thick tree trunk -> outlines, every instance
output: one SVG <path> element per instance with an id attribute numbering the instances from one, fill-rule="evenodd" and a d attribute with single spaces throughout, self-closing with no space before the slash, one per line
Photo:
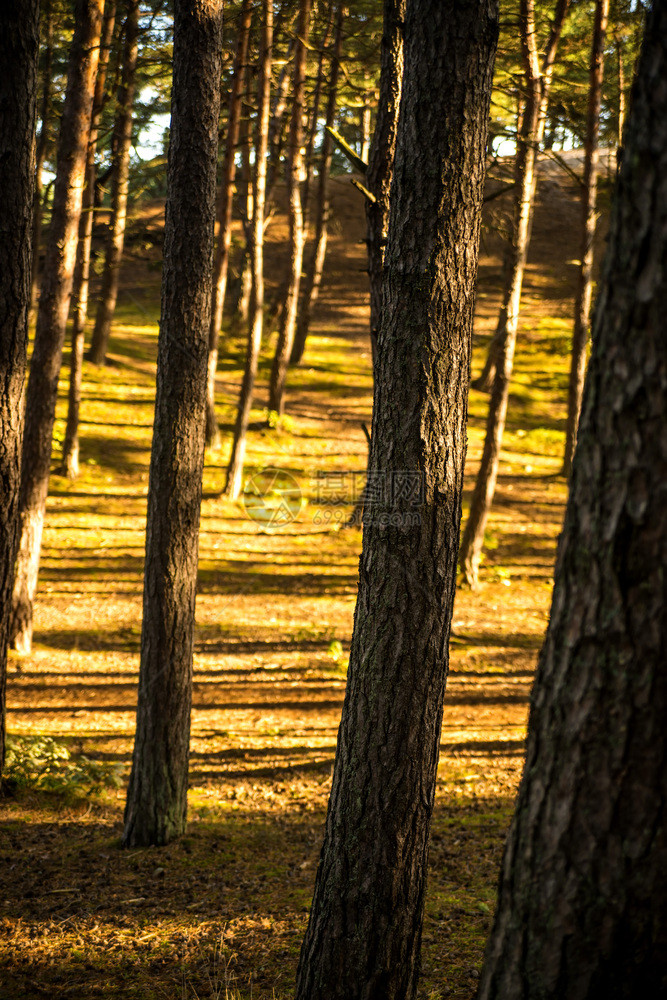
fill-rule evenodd
<path id="1" fill-rule="evenodd" d="M 526 97 L 522 118 L 522 132 L 518 142 L 516 161 L 516 192 L 514 234 L 506 265 L 507 281 L 497 329 L 495 355 L 493 344 L 488 356 L 493 359 L 492 386 L 482 458 L 460 547 L 459 560 L 464 580 L 471 586 L 476 586 L 487 520 L 494 497 L 507 411 L 518 325 L 523 277 L 526 263 L 532 223 L 536 184 L 536 157 L 543 135 L 550 81 L 558 43 L 569 0 L 559 0 L 541 67 L 537 49 L 534 0 L 520 0 L 521 39 L 526 81 Z"/>
<path id="2" fill-rule="evenodd" d="M 597 221 L 596 204 L 597 199 L 598 149 L 601 101 L 604 61 L 604 46 L 609 6 L 609 0 L 597 0 L 596 4 L 591 52 L 589 93 L 584 161 L 580 263 L 577 290 L 575 301 L 571 367 L 569 379 L 567 424 L 563 468 L 563 474 L 569 477 L 574 454 L 586 369 L 586 353 L 589 333 L 594 257 L 594 241 Z"/>
<path id="3" fill-rule="evenodd" d="M 116 0 L 107 0 L 105 7 L 87 157 L 85 186 L 83 196 L 76 261 L 73 281 L 72 308 L 73 314 L 71 336 L 70 369 L 66 429 L 63 447 L 63 469 L 68 479 L 75 480 L 79 473 L 79 439 L 78 435 L 84 349 L 85 328 L 87 313 L 94 210 L 95 170 L 95 156 L 99 123 L 104 101 L 106 74 L 115 21 Z"/>
<path id="4" fill-rule="evenodd" d="M 287 178 L 287 189 L 289 204 L 289 247 L 290 251 L 289 278 L 269 386 L 269 410 L 281 415 L 284 411 L 286 378 L 294 339 L 304 247 L 303 217 L 300 191 L 302 124 L 308 36 L 311 6 L 311 0 L 300 0 L 299 16 L 292 83 L 292 113 L 290 125 Z"/>
<path id="5" fill-rule="evenodd" d="M 343 22 L 345 6 L 342 0 L 338 5 L 334 49 L 332 54 L 326 113 L 318 175 L 317 208 L 314 242 L 304 279 L 304 283 L 294 341 L 290 362 L 297 365 L 302 359 L 306 344 L 312 311 L 317 301 L 325 262 L 328 234 L 328 225 L 330 209 L 328 191 L 333 148 L 332 138 L 327 129 L 333 127 L 336 109 L 336 100 L 342 45 Z"/>
<path id="6" fill-rule="evenodd" d="M 632 1000 L 667 996 L 667 632 L 665 568 L 667 561 L 667 340 L 665 332 L 667 229 L 667 6 L 657 2 L 648 16 L 611 223 L 609 246 L 594 318 L 592 348 L 568 504 L 559 548 L 550 621 L 532 697 L 526 764 L 504 857 L 497 910 L 480 985 L 479 1000 Z"/>
<path id="7" fill-rule="evenodd" d="M 381 46 L 381 67 L 377 119 L 369 154 L 366 186 L 376 201 L 366 200 L 368 263 L 370 290 L 370 330 L 373 364 L 377 361 L 377 337 L 380 327 L 382 303 L 382 276 L 384 252 L 389 216 L 389 198 L 392 176 L 403 71 L 403 30 L 407 0 L 384 0 L 383 31 Z"/>
<path id="8" fill-rule="evenodd" d="M 160 330 L 158 345 L 157 388 L 149 484 L 142 636 L 136 737 L 125 813 L 124 846 L 163 845 L 185 830 L 186 815 L 195 599 L 204 445 L 208 335 L 210 319 L 222 46 L 222 0 L 175 0 L 174 11 L 173 87 Z"/>
<path id="9" fill-rule="evenodd" d="M 101 366 L 106 360 L 111 327 L 116 304 L 126 225 L 135 84 L 138 49 L 138 30 L 139 0 L 127 0 L 127 13 L 124 25 L 124 35 L 121 83 L 118 91 L 116 120 L 114 126 L 114 166 L 112 176 L 111 216 L 107 238 L 104 267 L 99 300 L 89 354 L 90 361 Z"/>
<path id="10" fill-rule="evenodd" d="M 49 230 L 27 394 L 22 459 L 21 500 L 20 504 L 21 538 L 15 573 L 10 638 L 17 651 L 27 652 L 31 649 L 33 605 L 37 582 L 42 532 L 49 478 L 56 399 L 75 260 L 94 88 L 99 52 L 103 0 L 77 0 L 75 7 L 75 26 L 68 67 L 67 88 L 60 129 L 52 218 Z"/>
<path id="11" fill-rule="evenodd" d="M 240 14 L 229 101 L 228 121 L 223 172 L 217 203 L 218 236 L 214 261 L 213 287 L 207 377 L 206 444 L 214 448 L 218 446 L 220 436 L 215 411 L 215 383 L 218 359 L 218 344 L 221 327 L 227 280 L 231 235 L 232 208 L 236 170 L 236 152 L 238 143 L 249 36 L 252 17 L 252 8 L 249 0 L 244 0 Z"/>
<path id="12" fill-rule="evenodd" d="M 237 413 L 231 456 L 227 471 L 225 493 L 231 499 L 236 499 L 241 493 L 247 433 L 263 332 L 264 283 L 263 268 L 264 213 L 265 205 L 272 51 L 273 13 L 271 0 L 264 0 L 260 55 L 260 69 L 258 83 L 258 109 L 256 130 L 253 213 L 250 244 L 252 275 L 248 341 L 244 373 Z"/>
<path id="13" fill-rule="evenodd" d="M 43 52 L 40 112 L 40 131 L 37 141 L 36 152 L 35 181 L 33 197 L 31 297 L 31 306 L 37 303 L 39 263 L 39 250 L 43 210 L 43 193 L 42 173 L 50 132 L 53 46 L 53 27 L 51 5 L 51 0 L 45 0 L 40 33 L 42 37 Z"/>
<path id="14" fill-rule="evenodd" d="M 364 512 L 364 538 L 346 697 L 340 726 L 325 836 L 309 923 L 300 958 L 297 1000 L 400 1000 L 415 996 L 426 878 L 429 828 L 433 805 L 455 579 L 466 432 L 467 397 L 488 114 L 497 30 L 497 5 L 484 0 L 454 6 L 437 0 L 408 0 L 405 27 L 405 71 L 395 159 L 371 441 L 371 472 L 376 489 Z"/>
<path id="15" fill-rule="evenodd" d="M 39 0 L 10 0 L 4 12 L 3 29 L 0 35 L 0 231 L 2 235 L 0 242 L 0 523 L 2 527 L 0 534 L 0 779 L 4 764 L 6 706 L 5 701 L 8 634 L 14 565 L 19 543 L 19 500 L 24 391 L 32 269 L 31 259 L 33 189 L 35 174 L 35 138 Z"/>
<path id="16" fill-rule="evenodd" d="M 537 179 L 534 167 L 537 153 L 544 137 L 551 80 L 556 53 L 564 21 L 569 5 L 569 0 L 557 0 L 548 42 L 540 66 L 537 50 L 534 0 L 527 4 L 525 0 L 520 6 L 520 17 L 526 85 L 526 99 L 519 104 L 517 123 L 517 151 L 514 182 L 517 190 L 512 238 L 505 260 L 505 288 L 497 326 L 482 373 L 471 385 L 479 391 L 492 392 L 497 371 L 503 368 L 504 342 L 516 336 L 523 278 L 530 240 Z M 527 158 L 521 155 L 521 137 L 533 149 Z M 528 21 L 533 25 L 527 37 L 524 26 Z M 532 159 L 532 171 L 528 167 Z"/>

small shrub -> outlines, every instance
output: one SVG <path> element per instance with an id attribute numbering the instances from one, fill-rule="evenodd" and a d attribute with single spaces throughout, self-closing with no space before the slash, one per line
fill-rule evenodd
<path id="1" fill-rule="evenodd" d="M 25 736 L 7 735 L 6 752 L 3 780 L 10 786 L 61 794 L 81 795 L 98 792 L 105 788 L 115 788 L 119 786 L 121 765 L 97 762 L 81 754 L 73 754 L 65 744 L 47 736 Z"/>

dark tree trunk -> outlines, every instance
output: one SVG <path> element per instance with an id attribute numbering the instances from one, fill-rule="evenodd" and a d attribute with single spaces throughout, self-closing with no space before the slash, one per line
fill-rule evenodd
<path id="1" fill-rule="evenodd" d="M 303 218 L 300 189 L 302 126 L 308 36 L 311 6 L 311 0 L 300 0 L 299 16 L 292 83 L 292 111 L 288 151 L 287 190 L 289 202 L 289 247 L 290 251 L 289 278 L 269 386 L 269 410 L 281 415 L 284 411 L 286 378 L 294 340 L 304 246 Z"/>
<path id="2" fill-rule="evenodd" d="M 548 102 L 553 67 L 563 25 L 569 6 L 569 0 L 557 0 L 548 42 L 540 65 L 537 49 L 537 30 L 535 20 L 534 0 L 524 1 L 520 5 L 521 42 L 525 74 L 526 96 L 524 101 L 520 101 L 517 118 L 517 150 L 514 182 L 517 193 L 512 237 L 505 259 L 505 288 L 497 326 L 482 373 L 472 384 L 479 391 L 492 392 L 497 372 L 502 369 L 507 344 L 516 338 L 523 278 L 530 240 L 537 179 L 535 168 L 536 155 L 543 140 L 546 122 Z M 526 24 L 533 27 L 526 31 Z"/>
<path id="3" fill-rule="evenodd" d="M 83 196 L 76 261 L 73 281 L 70 368 L 66 429 L 63 447 L 63 470 L 68 479 L 75 480 L 79 473 L 79 438 L 78 434 L 81 397 L 85 328 L 87 313 L 94 210 L 95 168 L 95 156 L 99 123 L 104 101 L 106 73 L 115 22 L 116 0 L 107 0 L 104 14 L 87 157 L 85 186 Z"/>
<path id="4" fill-rule="evenodd" d="M 381 46 L 381 67 L 377 119 L 369 154 L 369 161 L 366 176 L 366 186 L 375 199 L 366 201 L 368 264 L 370 287 L 370 332 L 373 360 L 375 366 L 377 351 L 377 335 L 380 328 L 382 300 L 382 272 L 385 242 L 389 217 L 389 198 L 392 176 L 403 71 L 403 33 L 406 5 L 406 0 L 384 0 L 383 31 Z"/>
<path id="5" fill-rule="evenodd" d="M 632 1000 L 667 996 L 667 631 L 665 566 L 667 562 L 667 341 L 665 335 L 667 223 L 667 5 L 657 2 L 648 17 L 612 217 L 609 244 L 593 324 L 593 343 L 564 527 L 560 542 L 550 620 L 532 698 L 525 769 L 503 862 L 498 905 L 481 981 L 479 1000 Z"/>
<path id="6" fill-rule="evenodd" d="M 252 273 L 248 342 L 244 372 L 236 419 L 231 456 L 227 471 L 225 494 L 235 500 L 241 492 L 247 433 L 263 332 L 264 281 L 263 268 L 263 248 L 270 96 L 272 50 L 273 14 L 271 0 L 264 0 L 262 30 L 260 48 L 260 70 L 258 82 L 258 109 L 256 130 L 253 213 L 250 235 L 250 254 Z"/>
<path id="7" fill-rule="evenodd" d="M 2 527 L 0 534 L 0 780 L 4 767 L 6 666 L 14 565 L 19 543 L 19 499 L 24 390 L 32 270 L 31 265 L 32 218 L 35 157 L 35 131 L 39 4 L 38 0 L 10 0 L 4 12 L 3 29 L 0 35 L 0 231 L 2 235 L 0 242 L 0 523 Z"/>
<path id="8" fill-rule="evenodd" d="M 114 129 L 114 164 L 112 178 L 111 215 L 107 239 L 100 295 L 89 354 L 90 360 L 95 364 L 103 364 L 106 360 L 112 320 L 115 312 L 126 225 L 135 84 L 138 49 L 138 32 L 139 0 L 127 0 L 127 14 L 124 25 L 124 35 L 121 82 L 118 92 L 118 104 Z"/>
<path id="9" fill-rule="evenodd" d="M 249 36 L 252 17 L 252 8 L 249 0 L 244 0 L 240 14 L 229 101 L 229 109 L 223 173 L 217 204 L 218 237 L 214 261 L 213 289 L 209 343 L 207 386 L 206 444 L 212 447 L 219 446 L 219 431 L 215 411 L 215 383 L 218 359 L 218 343 L 221 327 L 227 280 L 230 246 L 233 197 L 236 172 L 236 151 L 238 143 Z"/>
<path id="10" fill-rule="evenodd" d="M 309 227 L 311 192 L 314 173 L 315 147 L 323 92 L 325 84 L 325 73 L 326 53 L 335 17 L 336 0 L 329 0 L 326 15 L 326 23 L 318 47 L 319 48 L 316 81 L 309 118 L 308 134 L 305 149 L 305 178 L 302 192 L 303 222 L 306 235 Z M 333 120 L 327 124 L 333 125 Z"/>
<path id="11" fill-rule="evenodd" d="M 364 536 L 351 656 L 323 847 L 297 979 L 297 1000 L 399 1000 L 414 997 L 418 972 L 430 822 L 433 806 L 454 590 L 465 449 L 467 397 L 488 114 L 497 31 L 497 5 L 486 0 L 451 6 L 438 0 L 408 0 L 405 27 L 405 71 L 391 195 L 391 211 L 384 274 L 384 304 L 376 373 L 370 468 L 377 490 L 364 512 Z"/>
<path id="12" fill-rule="evenodd" d="M 175 0 L 174 11 L 173 85 L 160 330 L 158 345 L 157 387 L 148 504 L 142 638 L 136 737 L 125 813 L 124 846 L 163 845 L 184 831 L 186 819 L 195 596 L 204 447 L 208 337 L 210 318 L 222 46 L 222 0 Z"/>
<path id="13" fill-rule="evenodd" d="M 536 187 L 536 157 L 543 135 L 549 88 L 557 48 L 569 0 L 559 0 L 541 66 L 537 50 L 534 0 L 520 0 L 521 41 L 527 86 L 526 98 L 522 116 L 522 131 L 518 142 L 515 173 L 516 193 L 514 231 L 506 266 L 507 280 L 495 338 L 496 348 L 492 345 L 489 356 L 492 361 L 492 386 L 482 458 L 461 543 L 459 559 L 464 580 L 471 586 L 476 586 L 487 520 L 494 497 L 507 411 L 518 325 L 523 278 L 530 239 Z"/>
<path id="14" fill-rule="evenodd" d="M 51 0 L 45 0 L 43 7 L 43 18 L 40 26 L 43 44 L 42 80 L 40 110 L 40 131 L 37 141 L 36 152 L 35 181 L 33 199 L 32 246 L 31 305 L 36 304 L 38 287 L 39 253 L 43 208 L 43 194 L 42 173 L 50 133 L 53 45 L 53 27 L 51 7 Z"/>
<path id="15" fill-rule="evenodd" d="M 317 208 L 314 243 L 304 279 L 304 283 L 291 358 L 292 365 L 300 363 L 305 349 L 312 311 L 317 301 L 323 272 L 327 246 L 329 213 L 330 209 L 328 193 L 329 175 L 332 160 L 333 144 L 331 136 L 327 129 L 333 127 L 336 108 L 336 99 L 342 47 L 343 19 L 345 7 L 343 2 L 339 2 L 338 8 L 334 46 L 331 64 L 326 113 L 318 175 Z"/>
<path id="16" fill-rule="evenodd" d="M 10 638 L 19 652 L 29 652 L 32 640 L 33 603 L 37 582 L 42 532 L 49 478 L 56 399 L 75 260 L 94 87 L 98 62 L 103 0 L 77 0 L 75 7 L 75 26 L 68 67 L 67 88 L 60 129 L 52 218 L 48 236 L 26 402 L 26 413 L 23 444 L 20 512 L 21 538 L 15 573 Z"/>
<path id="17" fill-rule="evenodd" d="M 575 447 L 584 386 L 592 293 L 594 254 L 594 245 L 597 217 L 596 211 L 598 166 L 598 147 L 604 59 L 604 46 L 609 6 L 609 0 L 597 0 L 596 4 L 591 52 L 589 93 L 583 175 L 580 265 L 575 303 L 571 366 L 568 393 L 568 408 L 563 469 L 563 475 L 570 476 Z"/>
<path id="18" fill-rule="evenodd" d="M 241 161 L 241 187 L 242 191 L 241 208 L 245 242 L 245 247 L 239 282 L 239 287 L 235 313 L 235 325 L 247 324 L 249 315 L 252 280 L 252 273 L 250 253 L 250 233 L 253 216 L 253 195 L 252 172 L 250 161 L 250 146 L 251 142 L 250 121 L 248 117 L 244 116 L 241 122 L 241 137 L 240 141 Z M 247 94 L 249 102 L 251 91 L 251 74 L 248 68 L 247 81 Z"/>

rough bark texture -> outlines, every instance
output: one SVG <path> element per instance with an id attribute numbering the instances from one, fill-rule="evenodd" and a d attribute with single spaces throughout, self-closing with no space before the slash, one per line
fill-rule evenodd
<path id="1" fill-rule="evenodd" d="M 609 246 L 593 323 L 593 345 L 563 533 L 560 542 L 550 622 L 532 697 L 526 764 L 502 869 L 498 908 L 481 981 L 480 1000 L 632 1000 L 667 996 L 667 647 L 667 449 L 667 340 L 664 327 L 667 289 L 667 5 L 657 2 L 650 14 L 625 139 L 625 150 L 612 217 Z"/>
<path id="2" fill-rule="evenodd" d="M 40 33 L 42 40 L 42 76 L 40 111 L 39 115 L 41 124 L 36 149 L 35 181 L 33 197 L 32 250 L 31 305 L 35 304 L 37 300 L 39 264 L 39 248 L 42 222 L 43 196 L 42 173 L 50 132 L 53 47 L 53 26 L 51 6 L 51 0 L 45 0 L 40 26 Z"/>
<path id="3" fill-rule="evenodd" d="M 287 191 L 289 202 L 289 243 L 290 249 L 289 278 L 269 386 L 269 409 L 279 414 L 284 412 L 286 378 L 294 340 L 304 246 L 303 216 L 300 190 L 302 127 L 308 36 L 311 7 L 311 0 L 300 0 L 299 16 L 292 83 L 292 111 L 288 152 Z"/>
<path id="4" fill-rule="evenodd" d="M 75 26 L 69 61 L 67 87 L 60 129 L 52 217 L 48 236 L 26 402 L 26 413 L 22 454 L 22 473 L 20 506 L 21 538 L 15 573 L 10 637 L 17 651 L 28 652 L 31 648 L 33 602 L 37 584 L 42 530 L 49 478 L 56 399 L 75 260 L 95 78 L 98 62 L 103 0 L 77 0 L 75 7 Z"/>
<path id="5" fill-rule="evenodd" d="M 63 468 L 68 479 L 75 480 L 79 473 L 79 439 L 78 435 L 84 349 L 85 326 L 87 314 L 94 208 L 95 170 L 95 156 L 99 123 L 104 101 L 106 75 L 115 21 L 116 0 L 106 0 L 94 97 L 86 167 L 86 177 L 79 228 L 79 234 L 72 293 L 72 319 L 68 408 L 63 454 Z"/>
<path id="6" fill-rule="evenodd" d="M 158 347 L 157 387 L 149 485 L 142 636 L 136 737 L 125 813 L 124 846 L 163 845 L 184 831 L 186 818 L 194 619 L 204 446 L 207 359 L 210 316 L 222 44 L 222 0 L 176 0 L 174 7 L 173 86 L 160 329 Z"/>
<path id="7" fill-rule="evenodd" d="M 558 0 L 554 19 L 541 64 L 537 49 L 534 0 L 520 0 L 520 28 L 526 83 L 526 96 L 522 114 L 522 129 L 517 148 L 515 174 L 516 194 L 513 236 L 506 263 L 507 280 L 495 338 L 490 351 L 492 387 L 482 456 L 460 549 L 459 559 L 464 579 L 473 587 L 477 580 L 487 520 L 494 496 L 507 411 L 518 325 L 523 278 L 530 239 L 536 188 L 536 157 L 544 132 L 549 89 L 556 52 L 569 0 Z"/>
<path id="8" fill-rule="evenodd" d="M 455 579 L 464 459 L 471 339 L 488 114 L 497 30 L 497 4 L 482 0 L 443 5 L 440 0 L 408 0 L 405 27 L 405 71 L 395 159 L 371 441 L 372 499 L 365 506 L 363 548 L 346 695 L 338 738 L 332 790 L 309 924 L 301 954 L 297 984 L 297 1000 L 395 1000 L 414 997 L 417 982 L 430 824 L 433 805 Z"/>
<path id="9" fill-rule="evenodd" d="M 0 523 L 2 527 L 0 534 L 0 779 L 3 771 L 5 739 L 5 704 L 7 644 L 14 566 L 19 540 L 18 512 L 24 388 L 32 271 L 31 263 L 32 216 L 35 155 L 35 131 L 39 0 L 10 0 L 4 12 L 3 29 L 0 35 Z"/>
<path id="10" fill-rule="evenodd" d="M 220 436 L 215 411 L 215 383 L 218 359 L 218 342 L 220 333 L 226 289 L 231 238 L 231 228 L 234 185 L 236 174 L 236 152 L 238 143 L 249 36 L 252 17 L 252 8 L 249 0 L 244 0 L 239 17 L 238 33 L 232 73 L 224 164 L 217 205 L 218 236 L 214 261 L 213 283 L 207 381 L 206 444 L 213 447 L 218 447 Z"/>
<path id="11" fill-rule="evenodd" d="M 264 283 L 263 260 L 264 220 L 266 187 L 273 28 L 273 12 L 271 0 L 264 0 L 260 50 L 260 69 L 258 83 L 258 109 L 256 131 L 252 227 L 250 231 L 250 254 L 252 273 L 251 297 L 248 322 L 249 328 L 244 374 L 237 412 L 231 456 L 227 471 L 225 494 L 235 500 L 241 493 L 247 433 L 263 332 Z"/>
<path id="12" fill-rule="evenodd" d="M 111 212 L 100 295 L 89 355 L 94 364 L 103 364 L 106 360 L 112 320 L 115 310 L 124 243 L 129 185 L 129 175 L 136 68 L 138 52 L 138 32 L 139 0 L 127 0 L 127 14 L 124 25 L 124 35 L 121 82 L 118 92 L 118 106 L 114 128 L 114 161 L 112 179 Z"/>
<path id="13" fill-rule="evenodd" d="M 575 447 L 584 386 L 592 293 L 594 254 L 594 242 L 597 218 L 596 210 L 598 167 L 598 147 L 604 59 L 604 46 L 609 7 L 609 0 L 597 0 L 596 4 L 591 52 L 589 92 L 583 178 L 580 265 L 575 303 L 571 366 L 569 379 L 565 450 L 564 455 L 563 474 L 570 475 Z"/>
<path id="14" fill-rule="evenodd" d="M 314 243 L 304 279 L 304 285 L 290 363 L 297 364 L 302 360 L 308 334 L 312 310 L 317 301 L 323 272 L 327 246 L 329 214 L 330 210 L 328 193 L 329 175 L 332 160 L 333 144 L 331 136 L 327 129 L 333 127 L 336 108 L 336 99 L 342 47 L 342 34 L 345 5 L 341 1 L 338 5 L 334 46 L 331 63 L 326 113 L 318 175 L 317 202 Z"/>
<path id="15" fill-rule="evenodd" d="M 370 288 L 370 332 L 373 360 L 375 365 L 377 349 L 377 336 L 380 325 L 382 302 L 382 268 L 389 216 L 389 198 L 395 149 L 403 70 L 403 32 L 406 7 L 406 0 L 384 0 L 383 13 L 383 32 L 381 46 L 381 72 L 376 125 L 371 144 L 365 185 L 375 198 L 374 202 L 366 201 L 368 264 Z"/>

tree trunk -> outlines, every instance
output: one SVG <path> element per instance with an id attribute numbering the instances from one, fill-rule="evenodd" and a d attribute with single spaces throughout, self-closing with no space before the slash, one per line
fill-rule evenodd
<path id="1" fill-rule="evenodd" d="M 521 39 L 526 81 L 526 97 L 516 158 L 516 192 L 514 234 L 506 267 L 507 281 L 496 334 L 496 354 L 492 345 L 489 355 L 493 360 L 493 381 L 482 458 L 460 547 L 459 560 L 464 580 L 471 586 L 476 586 L 486 525 L 494 496 L 505 424 L 516 341 L 523 279 L 531 231 L 536 185 L 536 157 L 543 134 L 550 81 L 558 43 L 569 0 L 559 0 L 541 68 L 537 50 L 534 0 L 521 0 L 520 9 Z"/>
<path id="2" fill-rule="evenodd" d="M 263 332 L 264 281 L 263 272 L 263 248 L 269 118 L 272 51 L 273 15 L 271 0 L 264 0 L 260 55 L 260 70 L 258 82 L 258 106 L 255 153 L 253 213 L 250 244 L 252 275 L 248 342 L 244 374 L 238 406 L 231 457 L 227 471 L 225 493 L 231 499 L 236 499 L 241 492 L 247 433 Z"/>
<path id="3" fill-rule="evenodd" d="M 94 364 L 103 365 L 106 360 L 112 320 L 115 312 L 126 225 L 135 82 L 138 51 L 138 30 L 139 0 L 127 0 L 127 15 L 125 20 L 121 83 L 118 91 L 116 119 L 114 126 L 114 164 L 112 178 L 111 216 L 107 238 L 100 296 L 89 354 L 90 359 Z"/>
<path id="4" fill-rule="evenodd" d="M 305 148 L 305 178 L 302 192 L 303 224 L 306 235 L 309 227 L 311 194 L 314 171 L 315 148 L 323 90 L 325 85 L 325 67 L 326 53 L 335 17 L 335 0 L 330 0 L 327 7 L 325 26 L 318 47 L 318 62 L 315 89 L 313 95 L 310 113 L 307 140 Z M 330 124 L 333 125 L 333 119 Z"/>
<path id="5" fill-rule="evenodd" d="M 453 5 L 436 0 L 409 0 L 405 24 L 405 70 L 393 179 L 371 442 L 371 472 L 375 488 L 364 512 L 364 539 L 346 695 L 339 734 L 323 849 L 317 873 L 314 897 L 297 978 L 297 1000 L 399 1000 L 414 997 L 418 972 L 430 824 L 434 797 L 454 591 L 465 449 L 467 397 L 488 114 L 498 25 L 496 4 L 485 0 Z"/>
<path id="6" fill-rule="evenodd" d="M 35 305 L 37 301 L 39 265 L 39 249 L 42 223 L 43 205 L 43 194 L 42 173 L 50 133 L 53 45 L 53 27 L 51 5 L 51 0 L 45 0 L 43 7 L 43 27 L 41 31 L 43 41 L 42 96 L 40 108 L 40 130 L 36 148 L 35 181 L 33 199 L 32 226 L 32 261 L 31 284 L 31 305 Z"/>
<path id="7" fill-rule="evenodd" d="M 618 99 L 617 143 L 617 149 L 622 149 L 623 133 L 625 121 L 625 76 L 623 60 L 623 44 L 619 34 L 615 34 L 615 43 L 617 59 L 617 74 L 619 94 Z"/>
<path id="8" fill-rule="evenodd" d="M 34 343 L 27 392 L 23 446 L 20 512 L 21 537 L 15 572 L 10 640 L 19 652 L 30 652 L 32 638 L 33 603 L 37 582 L 42 532 L 49 478 L 56 399 L 75 260 L 94 87 L 98 62 L 103 0 L 77 0 L 75 7 L 75 25 L 68 66 L 67 88 L 60 129 L 52 217 L 46 249 Z"/>
<path id="9" fill-rule="evenodd" d="M 238 143 L 249 36 L 252 17 L 252 8 L 249 0 L 243 0 L 240 15 L 229 102 L 228 127 L 223 172 L 217 205 L 218 237 L 214 262 L 213 290 L 210 326 L 207 383 L 206 444 L 218 448 L 220 436 L 215 411 L 215 383 L 218 359 L 218 343 L 221 327 L 227 280 L 231 234 L 232 209 L 236 168 L 236 151 Z"/>
<path id="10" fill-rule="evenodd" d="M 557 0 L 548 41 L 540 68 L 537 50 L 534 0 L 524 1 L 520 6 L 521 40 L 526 78 L 526 100 L 519 105 L 517 124 L 517 151 L 514 182 L 517 192 L 512 239 L 505 260 L 505 288 L 497 326 L 482 373 L 472 384 L 475 389 L 485 392 L 492 392 L 497 371 L 502 368 L 505 340 L 516 337 L 523 277 L 530 239 L 536 187 L 535 160 L 544 136 L 549 94 L 554 62 L 563 24 L 569 5 L 569 0 Z M 532 147 L 527 158 L 521 154 L 521 142 Z M 524 26 L 528 19 L 533 26 L 527 37 Z M 528 161 L 532 161 L 532 171 L 527 169 Z"/>
<path id="11" fill-rule="evenodd" d="M 481 981 L 479 1000 L 629 1000 L 667 996 L 667 670 L 667 631 L 665 571 L 667 560 L 667 342 L 664 325 L 667 296 L 667 87 L 667 6 L 656 2 L 648 16 L 612 216 L 609 243 L 593 324 L 592 349 L 564 527 L 559 547 L 550 620 L 532 697 L 525 768 L 503 862 L 497 910 Z"/>
<path id="12" fill-rule="evenodd" d="M 160 328 L 158 347 L 157 386 L 148 503 L 142 637 L 136 736 L 126 805 L 123 846 L 164 845 L 184 831 L 186 818 L 195 596 L 204 448 L 208 338 L 210 319 L 222 48 L 222 0 L 175 0 L 174 11 L 173 85 Z"/>
<path id="13" fill-rule="evenodd" d="M 0 230 L 3 234 L 0 243 L 0 523 L 2 527 L 0 534 L 0 780 L 4 767 L 8 628 L 11 609 L 12 581 L 20 534 L 19 515 L 20 467 L 25 376 L 32 269 L 31 260 L 33 189 L 35 177 L 35 138 L 39 1 L 11 0 L 4 13 L 3 29 L 0 35 Z"/>
<path id="14" fill-rule="evenodd" d="M 104 103 L 105 81 L 115 20 L 116 0 L 107 0 L 104 14 L 87 157 L 85 185 L 84 189 L 72 293 L 73 313 L 71 337 L 70 369 L 66 429 L 63 447 L 63 469 L 68 479 L 75 480 L 79 473 L 79 439 L 78 435 L 81 394 L 85 329 L 89 290 L 89 278 L 94 214 L 95 158 L 99 122 Z"/>
<path id="15" fill-rule="evenodd" d="M 601 98 L 604 63 L 604 46 L 609 6 L 609 0 L 596 0 L 590 67 L 590 77 L 583 179 L 584 185 L 581 202 L 582 216 L 580 263 L 577 291 L 575 301 L 571 367 L 569 379 L 567 424 L 563 468 L 563 474 L 569 476 L 572 466 L 584 385 L 591 305 L 594 256 L 594 242 L 597 219 L 596 212 Z"/>
<path id="16" fill-rule="evenodd" d="M 306 271 L 294 341 L 290 362 L 295 365 L 301 362 L 307 339 L 312 311 L 318 299 L 326 254 L 330 208 L 328 193 L 330 168 L 332 160 L 333 144 L 328 128 L 333 127 L 336 108 L 336 99 L 342 47 L 342 32 L 345 7 L 342 1 L 338 5 L 334 49 L 331 59 L 331 65 L 326 113 L 318 175 L 317 210 L 314 243 Z"/>
<path id="17" fill-rule="evenodd" d="M 377 337 L 381 322 L 383 257 L 389 217 L 389 198 L 392 176 L 403 71 L 403 30 L 407 0 L 384 0 L 383 31 L 381 46 L 381 67 L 377 119 L 370 150 L 365 184 L 376 201 L 366 200 L 368 266 L 370 289 L 370 335 L 374 367 L 377 359 Z"/>
<path id="18" fill-rule="evenodd" d="M 294 340 L 304 245 L 303 219 L 300 190 L 302 126 L 308 35 L 311 6 L 311 0 L 300 0 L 299 16 L 292 83 L 292 113 L 290 125 L 287 178 L 287 191 L 289 203 L 289 245 L 290 249 L 289 278 L 284 307 L 271 374 L 269 392 L 269 410 L 280 414 L 284 413 L 286 376 Z"/>
<path id="19" fill-rule="evenodd" d="M 247 324 L 249 315 L 252 280 L 252 271 L 250 249 L 252 220 L 254 215 L 253 200 L 252 171 L 250 161 L 250 147 L 251 141 L 250 122 L 248 117 L 243 117 L 241 124 L 241 133 L 240 146 L 241 160 L 242 218 L 245 241 L 245 247 L 239 282 L 239 286 L 234 319 L 236 325 Z M 249 100 L 251 91 L 250 71 L 247 75 L 247 92 Z"/>

